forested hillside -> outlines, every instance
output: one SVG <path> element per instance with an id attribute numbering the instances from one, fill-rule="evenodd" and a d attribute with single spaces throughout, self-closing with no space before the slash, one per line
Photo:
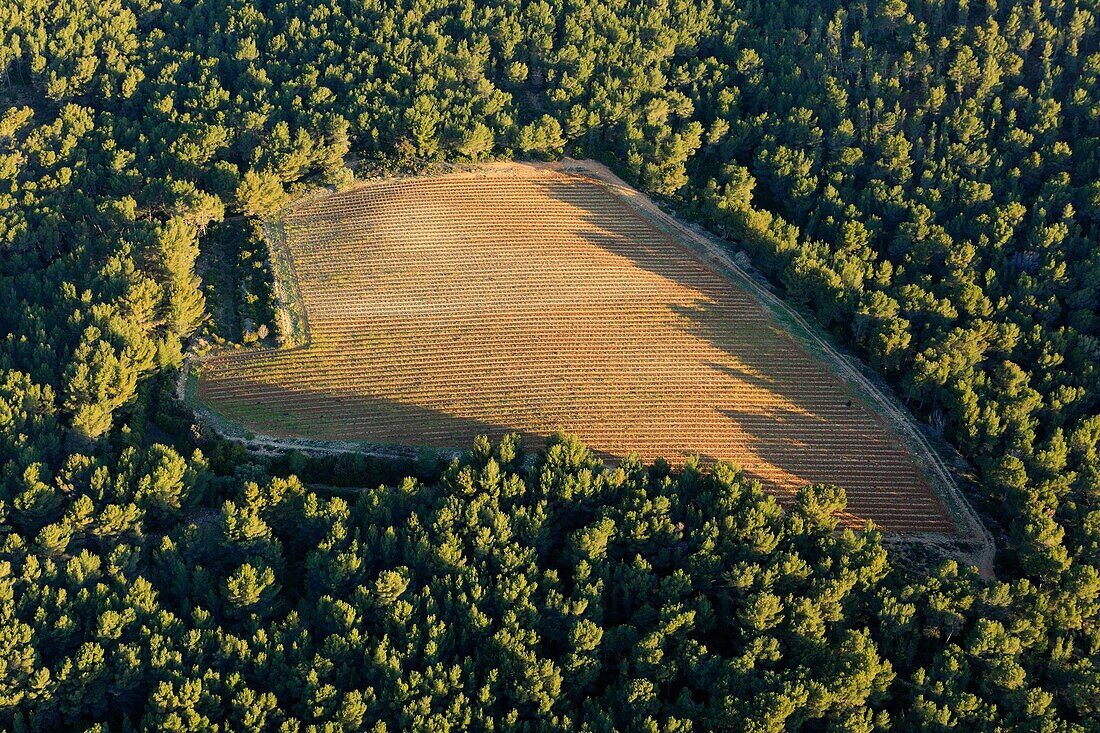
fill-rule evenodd
<path id="1" fill-rule="evenodd" d="M 15 0 L 0 5 L 0 725 L 11 730 L 591 730 L 1100 730 L 1100 3 L 1095 0 L 864 2 L 785 0 L 526 1 Z M 195 428 L 172 396 L 187 340 L 208 315 L 196 266 L 202 238 L 271 212 L 302 186 L 348 184 L 353 171 L 417 170 L 431 161 L 563 155 L 593 156 L 750 252 L 755 265 L 861 355 L 976 467 L 983 503 L 1006 538 L 994 581 L 951 563 L 923 572 L 887 554 L 877 533 L 831 532 L 842 491 L 814 486 L 786 513 L 729 467 L 676 474 L 631 462 L 608 472 L 576 442 L 561 437 L 525 471 L 515 442 L 477 445 L 455 466 L 380 466 L 362 459 L 253 458 Z M 255 241 L 233 248 L 254 259 Z"/>

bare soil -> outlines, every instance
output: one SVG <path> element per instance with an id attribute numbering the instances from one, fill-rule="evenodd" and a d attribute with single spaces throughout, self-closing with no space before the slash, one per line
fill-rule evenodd
<path id="1" fill-rule="evenodd" d="M 745 272 L 717 240 L 680 222 L 595 162 L 568 160 L 552 164 L 497 163 L 437 176 L 373 180 L 343 192 L 307 196 L 283 214 L 281 233 L 297 279 L 294 291 L 308 320 L 308 344 L 289 349 L 223 351 L 204 360 L 198 387 L 201 402 L 220 417 L 256 433 L 247 437 L 256 446 L 351 450 L 358 444 L 463 447 L 477 435 L 517 431 L 535 444 L 556 429 L 570 431 L 613 460 L 635 450 L 646 461 L 660 456 L 679 464 L 691 456 L 733 462 L 784 502 L 806 483 L 827 482 L 845 486 L 850 503 L 844 523 L 859 527 L 869 518 L 884 530 L 972 548 L 975 563 L 987 570 L 992 558 L 992 542 L 958 491 L 947 468 L 905 411 L 802 317 Z"/>

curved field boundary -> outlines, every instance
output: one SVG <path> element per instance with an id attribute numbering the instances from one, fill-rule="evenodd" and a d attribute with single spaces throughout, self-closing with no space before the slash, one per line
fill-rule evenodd
<path id="1" fill-rule="evenodd" d="M 760 324 L 750 319 L 752 307 L 762 308 L 813 354 L 829 363 L 837 376 L 899 434 L 944 502 L 960 532 L 949 532 L 946 525 L 928 520 L 908 524 L 891 521 L 890 506 L 914 518 L 913 494 L 895 482 L 910 474 L 902 454 L 880 447 L 877 437 L 856 452 L 869 451 L 855 464 L 845 457 L 844 475 L 857 484 L 849 489 L 852 525 L 858 525 L 860 512 L 871 511 L 881 526 L 957 549 L 960 542 L 968 546 L 979 566 L 989 568 L 993 543 L 955 486 L 949 472 L 911 419 L 846 357 L 838 353 L 814 327 L 744 271 L 713 238 L 676 220 L 596 163 L 567 160 L 559 164 L 498 164 L 471 168 L 457 179 L 480 179 L 553 180 L 555 187 L 583 179 L 592 190 L 575 185 L 560 191 L 564 202 L 589 221 L 575 230 L 589 241 L 575 240 L 564 260 L 545 260 L 543 250 L 514 243 L 510 237 L 549 236 L 560 213 L 542 211 L 535 199 L 519 220 L 510 220 L 501 231 L 474 218 L 472 231 L 446 219 L 452 196 L 446 192 L 453 175 L 371 182 L 351 189 L 352 195 L 310 195 L 286 211 L 285 224 L 296 227 L 287 253 L 293 267 L 306 268 L 308 286 L 295 274 L 289 292 L 308 287 L 309 319 L 309 345 L 289 350 L 235 352 L 226 359 L 216 355 L 204 367 L 213 369 L 214 378 L 203 378 L 207 396 L 215 408 L 236 404 L 231 416 L 272 435 L 254 435 L 204 408 L 219 432 L 232 434 L 259 450 L 295 449 L 316 452 L 366 451 L 382 455 L 395 435 L 402 436 L 394 452 L 405 456 L 417 442 L 437 447 L 465 443 L 447 441 L 467 428 L 454 422 L 461 415 L 392 408 L 354 395 L 381 390 L 429 407 L 446 406 L 451 385 L 427 380 L 418 387 L 408 383 L 409 372 L 429 374 L 441 354 L 459 382 L 470 385 L 469 394 L 482 395 L 475 378 L 477 370 L 499 373 L 501 395 L 486 394 L 480 415 L 501 414 L 500 426 L 508 426 L 510 413 L 529 427 L 536 424 L 516 412 L 507 392 L 523 390 L 534 401 L 559 397 L 539 369 L 559 363 L 563 353 L 590 363 L 596 375 L 613 368 L 624 386 L 645 384 L 646 360 L 662 341 L 676 339 L 685 322 L 709 328 L 710 352 L 734 339 L 754 338 L 752 363 L 765 370 L 732 371 L 723 364 L 704 364 L 724 374 L 692 387 L 702 370 L 697 364 L 690 379 L 681 375 L 679 384 L 669 382 L 663 394 L 644 391 L 631 398 L 631 388 L 616 391 L 622 424 L 629 426 L 638 409 L 668 409 L 682 400 L 698 406 L 719 383 L 738 409 L 743 398 L 765 412 L 732 412 L 756 443 L 761 433 L 786 435 L 778 444 L 799 446 L 787 457 L 768 455 L 802 476 L 814 476 L 814 465 L 841 465 L 835 447 L 821 453 L 836 432 L 867 431 L 858 409 L 817 396 L 804 404 L 781 407 L 786 395 L 773 383 L 805 380 L 810 390 L 831 389 L 829 380 L 787 352 L 783 341 L 761 341 Z M 438 258 L 438 243 L 456 235 L 461 246 L 488 256 L 518 257 L 526 267 L 521 280 L 494 284 L 492 273 L 473 273 L 470 298 L 428 304 L 409 298 L 407 289 L 423 286 L 424 273 L 405 273 L 403 262 L 416 264 Z M 582 320 L 578 324 L 614 344 L 591 350 L 558 334 L 554 312 L 544 314 L 507 294 L 516 288 L 538 293 L 539 303 L 552 311 L 565 307 Z M 575 280 L 611 256 L 628 259 L 645 271 L 625 269 L 609 294 L 597 289 L 576 302 Z M 639 323 L 655 346 L 617 340 L 594 320 L 612 304 L 620 322 Z M 482 338 L 511 339 L 506 351 L 468 352 L 440 341 L 475 326 Z M 374 330 L 412 321 L 421 325 L 415 348 L 379 339 Z M 653 315 L 653 273 L 674 284 L 663 296 L 678 313 L 669 327 L 668 313 Z M 660 455 L 671 445 L 691 445 L 692 435 L 668 424 L 663 448 L 639 439 L 637 448 Z M 586 414 L 607 406 L 598 388 L 587 397 L 580 391 L 563 414 Z M 327 438 L 349 435 L 374 436 L 382 424 L 379 441 L 307 439 L 301 434 L 318 430 Z M 680 283 L 705 290 L 695 293 L 715 313 L 697 313 Z M 698 414 L 693 429 L 717 430 L 729 420 Z M 718 288 L 697 270 L 701 265 L 726 283 L 735 282 L 748 298 L 747 302 L 735 287 Z M 373 364 L 355 359 L 393 359 L 395 372 L 382 369 L 362 378 Z M 285 418 L 242 407 L 241 398 L 281 410 Z M 486 308 L 495 308 L 499 323 L 488 331 L 477 321 L 486 317 Z M 538 347 L 547 355 L 517 362 L 514 350 L 524 351 Z M 685 249 L 684 257 L 674 256 L 653 230 Z M 409 206 L 391 198 L 396 191 L 417 196 Z M 636 217 L 616 213 L 606 199 L 615 199 Z M 453 269 L 466 261 L 444 259 L 436 263 Z M 380 219 L 362 219 L 361 207 L 368 207 Z M 370 291 L 375 285 L 398 290 L 384 294 Z M 340 430 L 323 426 L 335 414 Z M 873 472 L 885 470 L 894 479 L 876 479 Z M 353 267 L 330 267 L 333 260 L 348 261 Z M 733 434 L 727 448 L 745 445 Z M 517 305 L 523 318 L 508 321 Z M 331 385 L 320 392 L 313 388 L 319 381 Z M 526 325 L 531 338 L 514 333 Z M 593 309 L 591 316 L 581 313 L 585 304 Z M 383 258 L 391 247 L 396 260 Z M 401 239 L 394 245 L 393 232 L 400 231 Z M 667 363 L 658 374 L 669 374 Z"/>
<path id="2" fill-rule="evenodd" d="M 576 174 L 588 176 L 604 185 L 616 195 L 630 202 L 638 210 L 680 235 L 681 240 L 689 243 L 721 272 L 749 289 L 772 312 L 797 325 L 797 335 L 812 342 L 846 380 L 875 402 L 881 412 L 903 436 L 934 480 L 935 488 L 958 524 L 965 542 L 971 545 L 969 555 L 984 576 L 991 577 L 996 543 L 976 512 L 962 493 L 950 469 L 929 441 L 909 411 L 904 408 L 893 395 L 887 394 L 865 375 L 861 366 L 850 357 L 838 351 L 816 325 L 812 325 L 791 306 L 747 273 L 730 255 L 724 245 L 712 235 L 698 227 L 685 224 L 659 207 L 650 199 L 628 185 L 606 167 L 593 161 L 566 160 L 562 168 Z M 944 543 L 939 533 L 928 533 L 922 538 L 931 543 Z"/>

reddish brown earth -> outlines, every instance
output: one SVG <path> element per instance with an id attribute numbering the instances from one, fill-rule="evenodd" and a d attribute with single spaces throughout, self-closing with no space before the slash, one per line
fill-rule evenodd
<path id="1" fill-rule="evenodd" d="M 733 462 L 782 500 L 812 481 L 834 483 L 847 489 L 851 526 L 870 519 L 884 529 L 902 532 L 954 532 L 954 527 L 916 458 L 889 424 L 824 362 L 781 328 L 753 295 L 715 270 L 601 183 L 552 171 L 531 169 L 520 175 L 462 174 L 375 182 L 303 202 L 286 215 L 284 228 L 309 326 L 310 344 L 295 349 L 225 351 L 203 361 L 199 396 L 217 412 L 263 435 L 450 447 L 464 447 L 477 435 L 519 431 L 532 446 L 557 429 L 568 431 L 611 458 L 634 452 L 647 461 L 660 456 L 679 463 L 689 456 Z"/>

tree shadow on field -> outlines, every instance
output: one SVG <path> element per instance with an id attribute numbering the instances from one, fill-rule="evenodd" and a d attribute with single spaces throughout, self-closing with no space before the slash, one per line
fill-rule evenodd
<path id="1" fill-rule="evenodd" d="M 680 294 L 676 302 L 663 303 L 684 332 L 708 343 L 727 358 L 724 363 L 712 358 L 699 362 L 704 367 L 777 396 L 809 413 L 821 413 L 823 419 L 869 409 L 828 366 L 794 339 L 748 291 L 701 260 L 695 252 L 655 226 L 645 216 L 596 184 L 585 182 L 553 182 L 547 185 L 548 195 L 581 211 L 579 218 L 597 231 L 585 229 L 571 233 L 599 248 L 630 261 L 634 265 L 673 284 Z M 806 390 L 805 374 L 815 370 L 827 378 L 814 380 L 815 390 Z M 593 188 L 603 194 L 598 207 L 592 207 Z"/>
<path id="2" fill-rule="evenodd" d="M 204 406 L 237 427 L 263 438 L 329 442 L 347 442 L 397 448 L 428 448 L 460 451 L 470 449 L 476 437 L 484 435 L 495 443 L 511 432 L 519 435 L 526 451 L 543 450 L 551 434 L 521 429 L 516 426 L 457 415 L 441 410 L 379 396 L 332 392 L 328 390 L 286 386 L 255 379 L 233 379 L 231 383 L 235 396 L 207 395 L 199 398 Z M 617 465 L 624 457 L 590 447 L 591 451 L 609 466 Z"/>
<path id="3" fill-rule="evenodd" d="M 899 525 L 898 508 L 904 508 L 907 515 L 932 518 L 945 529 L 952 527 L 940 501 L 928 488 L 920 467 L 903 448 L 884 433 L 875 434 L 871 426 L 836 437 L 837 431 L 846 431 L 847 427 L 838 428 L 832 421 L 794 410 L 779 408 L 764 415 L 732 408 L 721 408 L 720 412 L 736 422 L 752 435 L 762 436 L 753 441 L 754 450 L 764 460 L 804 478 L 807 483 L 833 483 L 847 489 L 847 511 L 841 515 L 846 524 L 859 527 L 863 519 L 873 519 L 878 526 L 888 530 Z M 876 456 L 867 455 L 868 448 L 884 451 Z M 783 428 L 776 431 L 775 423 Z"/>
<path id="4" fill-rule="evenodd" d="M 240 426 L 266 437 L 332 441 L 363 441 L 385 445 L 404 445 L 459 449 L 467 448 L 478 435 L 486 435 L 495 441 L 512 432 L 519 432 L 527 445 L 539 445 L 544 437 L 522 432 L 511 426 L 455 415 L 429 407 L 401 402 L 384 397 L 273 383 L 262 380 L 233 378 L 214 394 L 207 390 L 200 399 L 211 409 Z"/>
<path id="5" fill-rule="evenodd" d="M 849 484 L 849 511 L 854 515 L 874 518 L 881 526 L 890 526 L 891 510 L 881 495 L 904 493 L 908 502 L 925 507 L 933 514 L 943 512 L 915 458 L 886 421 L 867 405 L 827 363 L 812 353 L 783 328 L 750 292 L 700 259 L 694 251 L 660 229 L 637 210 L 597 184 L 585 182 L 552 182 L 546 186 L 547 195 L 576 209 L 584 225 L 571 234 L 675 285 L 665 305 L 682 331 L 714 347 L 722 356 L 700 357 L 685 354 L 685 361 L 698 357 L 696 373 L 705 369 L 720 375 L 719 383 L 738 386 L 731 394 L 753 393 L 753 404 L 723 401 L 716 395 L 712 409 L 732 421 L 747 434 L 749 451 L 761 460 L 810 482 Z M 745 475 L 760 479 L 778 497 L 788 493 L 750 467 Z M 706 456 L 701 463 L 733 456 Z"/>
<path id="6" fill-rule="evenodd" d="M 892 500 L 883 501 L 881 494 L 906 495 L 905 501 L 938 505 L 913 458 L 887 423 L 865 404 L 828 365 L 785 331 L 753 294 L 706 263 L 697 254 L 601 185 L 584 181 L 551 181 L 543 183 L 545 195 L 569 208 L 577 226 L 567 233 L 664 281 L 638 277 L 617 291 L 609 281 L 607 293 L 621 292 L 634 308 L 647 290 L 657 298 L 655 317 L 669 343 L 642 336 L 647 349 L 665 349 L 650 360 L 646 352 L 626 370 L 637 376 L 629 386 L 633 395 L 646 394 L 648 413 L 635 421 L 649 420 L 657 427 L 649 451 L 662 451 L 666 442 L 674 463 L 695 452 L 706 466 L 722 459 L 744 464 L 746 476 L 760 481 L 776 497 L 789 502 L 793 481 L 836 483 L 849 489 L 850 510 L 889 528 Z M 213 409 L 253 431 L 267 436 L 454 449 L 467 449 L 478 434 L 496 438 L 518 431 L 529 449 L 540 448 L 548 437 L 507 423 L 523 420 L 521 408 L 484 405 L 478 393 L 450 395 L 447 402 L 414 395 L 406 401 L 346 391 L 331 376 L 325 386 L 270 383 L 259 379 L 212 382 L 216 387 L 204 400 Z M 570 224 L 570 217 L 529 217 L 532 227 L 548 220 L 545 247 Z M 613 257 L 578 257 L 575 277 L 584 277 L 586 263 L 599 262 L 618 278 Z M 524 220 L 527 212 L 519 207 L 493 212 L 491 221 Z M 684 383 L 661 385 L 645 364 L 659 364 L 661 380 L 678 373 Z M 303 354 L 287 357 L 290 368 L 307 363 Z M 266 361 L 264 371 L 279 374 L 279 364 Z M 613 464 L 622 457 L 602 453 L 604 460 Z M 596 346 L 615 349 L 622 340 Z"/>
<path id="7" fill-rule="evenodd" d="M 747 369 L 718 363 L 713 361 L 704 361 L 703 364 L 707 367 L 713 370 L 729 377 L 752 385 L 762 390 L 766 390 L 770 391 L 776 387 L 776 381 L 772 378 L 755 374 Z"/>

